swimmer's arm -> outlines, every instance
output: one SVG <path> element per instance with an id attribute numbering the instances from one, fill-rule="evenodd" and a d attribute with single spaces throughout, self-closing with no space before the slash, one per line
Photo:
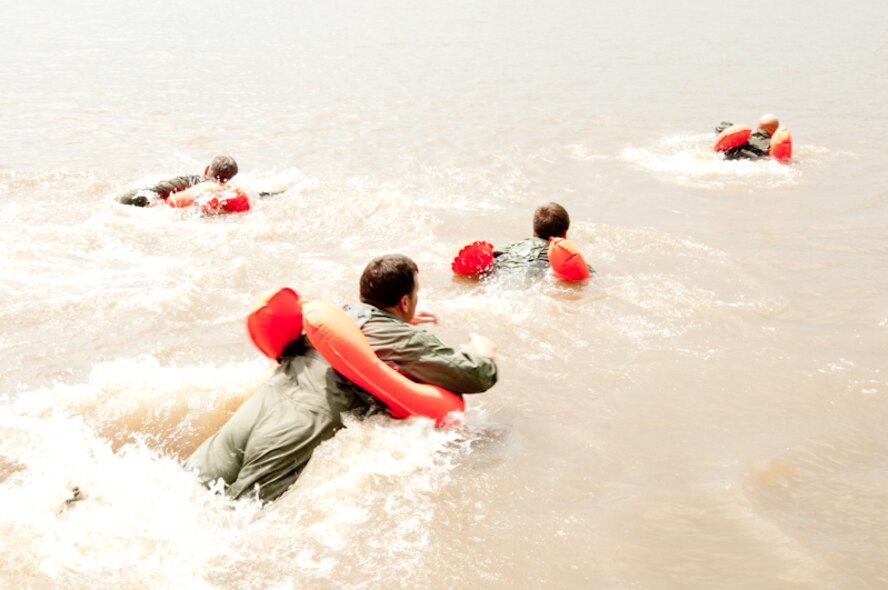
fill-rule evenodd
<path id="1" fill-rule="evenodd" d="M 217 191 L 224 189 L 224 186 L 212 181 L 205 181 L 182 190 L 170 194 L 168 200 L 171 204 L 184 201 L 187 202 L 193 201 L 197 197 L 204 194 Z"/>
<path id="2" fill-rule="evenodd" d="M 418 381 L 435 385 L 460 394 L 482 392 L 488 390 L 496 383 L 498 375 L 496 363 L 493 359 L 468 350 L 456 350 L 446 345 L 433 335 L 420 330 L 415 330 L 405 345 L 393 348 L 385 352 L 376 351 L 380 358 L 394 364 L 407 375 Z"/>
<path id="3" fill-rule="evenodd" d="M 167 199 L 170 195 L 190 188 L 203 182 L 208 181 L 206 177 L 198 175 L 188 175 L 173 178 L 159 183 L 149 189 L 158 194 L 161 199 Z"/>

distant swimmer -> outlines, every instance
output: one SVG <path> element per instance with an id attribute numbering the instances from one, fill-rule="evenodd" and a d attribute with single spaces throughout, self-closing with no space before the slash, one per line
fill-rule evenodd
<path id="1" fill-rule="evenodd" d="M 123 204 L 141 207 L 151 206 L 167 200 L 171 195 L 210 181 L 218 185 L 226 185 L 238 172 L 238 165 L 232 157 L 224 155 L 219 155 L 214 158 L 210 164 L 206 167 L 203 175 L 184 175 L 160 182 L 154 186 L 133 190 L 120 197 L 118 201 Z"/>
<path id="2" fill-rule="evenodd" d="M 331 368 L 307 337 L 298 330 L 287 334 L 286 314 L 281 314 L 284 324 L 273 322 L 274 339 L 253 339 L 267 355 L 276 356 L 279 365 L 275 373 L 245 402 L 219 431 L 204 442 L 185 462 L 185 467 L 195 471 L 205 485 L 213 485 L 221 479 L 227 495 L 233 498 L 255 497 L 262 501 L 274 501 L 297 480 L 316 447 L 343 427 L 343 414 L 351 412 L 364 416 L 380 408 L 381 402 Z M 419 283 L 417 265 L 404 255 L 387 255 L 372 259 L 360 277 L 360 303 L 346 306 L 345 311 L 357 325 L 378 358 L 414 380 L 438 386 L 458 394 L 484 392 L 496 384 L 495 344 L 487 339 L 474 334 L 462 351 L 450 348 L 433 335 L 413 326 L 436 321 L 434 314 L 417 311 Z"/>
<path id="3" fill-rule="evenodd" d="M 724 153 L 724 158 L 728 160 L 736 160 L 741 159 L 756 160 L 770 156 L 780 161 L 788 161 L 791 157 L 792 140 L 787 129 L 781 126 L 776 116 L 772 114 L 765 114 L 760 119 L 754 130 L 744 125 L 736 125 L 725 120 L 714 129 L 717 136 L 714 150 Z"/>

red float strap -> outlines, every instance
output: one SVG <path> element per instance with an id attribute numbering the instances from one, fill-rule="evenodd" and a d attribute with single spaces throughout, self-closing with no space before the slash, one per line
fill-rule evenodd
<path id="1" fill-rule="evenodd" d="M 714 151 L 719 152 L 737 147 L 745 143 L 749 138 L 752 132 L 752 127 L 745 125 L 735 124 L 723 130 L 717 137 L 714 146 Z"/>
<path id="2" fill-rule="evenodd" d="M 790 133 L 786 127 L 780 126 L 774 133 L 771 139 L 769 151 L 770 156 L 783 163 L 788 162 L 792 156 L 792 138 Z"/>
<path id="3" fill-rule="evenodd" d="M 303 319 L 302 304 L 297 293 L 289 288 L 283 288 L 272 295 L 248 316 L 247 325 L 249 336 L 258 349 L 269 358 L 278 359 L 288 344 L 299 337 L 303 330 Z"/>
<path id="4" fill-rule="evenodd" d="M 582 256 L 575 246 L 565 238 L 556 238 L 550 238 L 548 250 L 548 258 L 551 266 L 556 277 L 563 280 L 572 281 L 580 281 L 590 278 L 591 274 L 587 265 Z"/>
<path id="5" fill-rule="evenodd" d="M 483 273 L 491 267 L 494 261 L 493 246 L 491 243 L 484 241 L 469 241 L 461 245 L 459 250 L 452 262 L 451 267 L 455 274 L 463 276 L 474 276 Z"/>
<path id="6" fill-rule="evenodd" d="M 373 351 L 364 335 L 352 319 L 344 312 L 335 306 L 317 301 L 307 301 L 303 306 L 305 332 L 310 342 L 334 369 L 384 403 L 394 418 L 405 418 L 411 416 L 422 416 L 434 419 L 438 425 L 446 424 L 448 413 L 464 410 L 464 401 L 460 396 L 436 386 L 414 382 L 379 359 Z"/>

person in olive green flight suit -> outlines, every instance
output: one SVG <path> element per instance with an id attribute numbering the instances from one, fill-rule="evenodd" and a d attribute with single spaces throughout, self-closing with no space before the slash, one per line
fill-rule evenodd
<path id="1" fill-rule="evenodd" d="M 494 262 L 488 274 L 492 276 L 508 275 L 526 281 L 539 278 L 546 275 L 551 267 L 548 257 L 549 238 L 565 238 L 570 225 L 570 217 L 565 208 L 555 202 L 549 202 L 539 206 L 535 211 L 533 219 L 533 237 L 513 243 L 501 250 L 494 250 Z"/>
<path id="2" fill-rule="evenodd" d="M 378 401 L 334 371 L 303 335 L 287 346 L 279 358 L 280 367 L 218 432 L 205 441 L 185 462 L 185 467 L 196 472 L 207 486 L 222 478 L 227 495 L 236 498 L 254 495 L 264 502 L 276 499 L 296 481 L 317 446 L 343 427 L 342 415 L 348 411 L 366 415 L 381 405 Z M 459 394 L 484 392 L 497 382 L 494 343 L 476 334 L 462 350 L 453 349 L 414 324 L 435 322 L 437 317 L 427 312 L 417 312 L 418 292 L 418 268 L 412 260 L 403 255 L 387 255 L 372 260 L 363 271 L 360 282 L 361 303 L 346 306 L 345 310 L 357 323 L 378 357 L 415 380 L 439 386 Z"/>
<path id="3" fill-rule="evenodd" d="M 722 151 L 726 160 L 749 159 L 753 160 L 768 157 L 770 150 L 770 139 L 779 126 L 778 118 L 771 114 L 766 114 L 761 117 L 756 128 L 752 132 L 748 140 L 742 145 Z M 716 135 L 734 124 L 724 120 L 715 129 Z"/>
<path id="4" fill-rule="evenodd" d="M 225 184 L 238 173 L 238 167 L 236 161 L 230 156 L 220 155 L 215 157 L 211 163 L 206 168 L 203 175 L 188 175 L 178 176 L 161 182 L 153 186 L 145 188 L 132 190 L 117 199 L 119 203 L 140 207 L 148 207 L 168 199 L 170 195 L 207 181 L 213 181 L 221 184 Z"/>

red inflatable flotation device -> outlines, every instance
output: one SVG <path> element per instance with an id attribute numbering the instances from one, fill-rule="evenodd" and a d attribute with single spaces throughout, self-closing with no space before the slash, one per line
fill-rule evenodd
<path id="1" fill-rule="evenodd" d="M 554 274 L 557 278 L 569 281 L 580 281 L 590 278 L 591 274 L 588 266 L 580 253 L 574 245 L 565 238 L 559 238 L 555 237 L 550 239 L 548 250 L 548 258 Z"/>
<path id="2" fill-rule="evenodd" d="M 792 156 L 792 140 L 791 135 L 786 127 L 780 126 L 774 133 L 770 142 L 769 155 L 777 160 L 781 162 L 788 162 Z"/>
<path id="3" fill-rule="evenodd" d="M 258 349 L 269 358 L 276 359 L 281 355 L 288 344 L 299 337 L 303 330 L 303 321 L 302 304 L 297 293 L 289 288 L 283 288 L 267 298 L 265 302 L 257 308 L 248 316 L 247 325 L 249 336 Z"/>
<path id="4" fill-rule="evenodd" d="M 405 418 L 411 416 L 422 416 L 434 419 L 438 425 L 445 424 L 447 415 L 452 412 L 464 410 L 464 401 L 460 396 L 436 386 L 414 382 L 379 359 L 354 321 L 343 311 L 332 305 L 316 301 L 308 301 L 303 304 L 303 316 L 306 335 L 312 344 L 334 369 L 387 405 L 392 416 L 396 418 Z"/>
<path id="5" fill-rule="evenodd" d="M 737 147 L 745 143 L 749 138 L 752 132 L 752 128 L 747 125 L 735 124 L 723 130 L 717 137 L 714 146 L 714 151 L 719 152 Z"/>
<path id="6" fill-rule="evenodd" d="M 491 243 L 484 241 L 470 241 L 463 244 L 454 258 L 451 267 L 454 273 L 463 276 L 474 276 L 483 273 L 491 267 L 494 261 L 493 246 Z"/>
<path id="7" fill-rule="evenodd" d="M 205 214 L 242 212 L 250 210 L 250 201 L 248 195 L 238 187 L 226 185 L 220 185 L 212 181 L 207 181 L 171 195 L 166 200 L 168 205 L 175 208 L 197 207 Z"/>

